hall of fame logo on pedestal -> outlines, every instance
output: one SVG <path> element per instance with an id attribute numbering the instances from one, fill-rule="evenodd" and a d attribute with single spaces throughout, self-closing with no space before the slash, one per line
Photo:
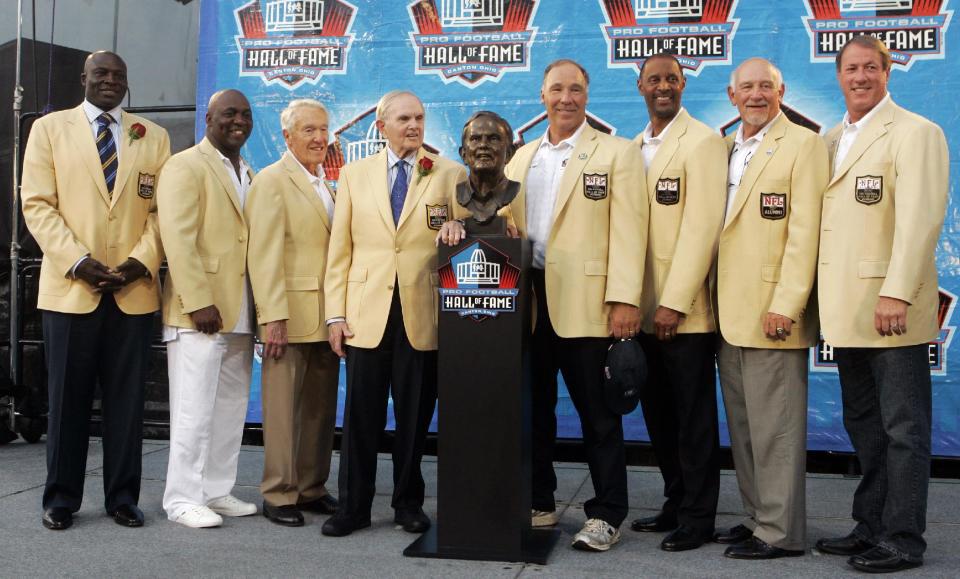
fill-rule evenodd
<path id="1" fill-rule="evenodd" d="M 803 17 L 811 43 L 811 62 L 834 62 L 837 54 L 847 41 L 854 36 L 868 34 L 877 37 L 889 48 L 893 64 L 909 69 L 916 60 L 941 60 L 945 58 L 945 45 L 946 31 L 952 17 L 952 10 L 945 10 L 949 0 L 805 0 L 809 16 Z"/>
<path id="2" fill-rule="evenodd" d="M 530 70 L 530 51 L 537 29 L 530 26 L 539 4 L 540 0 L 418 0 L 408 5 L 408 10 L 414 29 L 409 35 L 416 55 L 415 74 L 437 74 L 445 83 L 458 82 L 469 88 L 473 88 L 488 80 L 497 82 L 505 72 Z"/>
<path id="3" fill-rule="evenodd" d="M 519 288 L 520 269 L 509 262 L 508 256 L 480 239 L 468 244 L 462 249 L 450 257 L 448 262 L 439 268 L 440 286 L 440 308 L 442 312 L 455 312 L 462 318 L 469 317 L 478 322 L 498 316 L 502 313 L 512 313 L 516 311 Z"/>
<path id="4" fill-rule="evenodd" d="M 357 12 L 356 7 L 343 0 L 254 0 L 233 11 L 240 34 L 235 37 L 240 57 L 239 76 L 261 77 L 265 85 L 278 84 L 292 91 L 305 82 L 315 84 L 324 74 L 345 74 L 347 55 L 354 36 L 350 31 Z"/>
<path id="5" fill-rule="evenodd" d="M 725 65 L 731 63 L 731 44 L 740 20 L 732 18 L 739 0 L 599 0 L 606 22 L 600 25 L 608 45 L 608 67 L 639 68 L 646 59 L 661 52 L 674 54 L 682 66 L 695 76 L 707 65 Z"/>
<path id="6" fill-rule="evenodd" d="M 939 288 L 937 317 L 940 329 L 937 338 L 933 341 L 927 344 L 928 352 L 928 361 L 932 375 L 943 376 L 947 374 L 947 355 L 955 333 L 956 327 L 951 324 L 958 296 L 941 287 Z M 833 347 L 825 341 L 821 333 L 816 344 L 811 350 L 809 368 L 810 372 L 831 373 L 837 373 L 837 365 L 834 355 Z"/>

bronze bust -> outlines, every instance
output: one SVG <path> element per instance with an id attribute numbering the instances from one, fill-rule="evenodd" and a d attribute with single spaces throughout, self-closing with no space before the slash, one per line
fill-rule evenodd
<path id="1" fill-rule="evenodd" d="M 469 170 L 468 180 L 459 184 L 456 191 L 457 202 L 471 213 L 472 217 L 465 222 L 466 230 L 475 233 L 505 233 L 505 224 L 503 218 L 497 216 L 497 211 L 508 205 L 519 193 L 520 183 L 506 179 L 504 169 L 516 150 L 512 140 L 512 129 L 508 122 L 496 113 L 489 111 L 479 111 L 470 117 L 463 127 L 460 155 Z"/>

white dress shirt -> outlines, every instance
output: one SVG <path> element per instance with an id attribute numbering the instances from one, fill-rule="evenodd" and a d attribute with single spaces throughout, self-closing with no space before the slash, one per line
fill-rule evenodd
<path id="1" fill-rule="evenodd" d="M 849 112 L 845 113 L 843 120 L 843 130 L 836 149 L 833 168 L 834 175 L 845 159 L 857 137 L 867 125 L 872 118 L 881 107 L 892 100 L 888 92 L 868 113 L 855 123 L 850 122 Z"/>
<path id="2" fill-rule="evenodd" d="M 392 191 L 398 173 L 397 162 L 401 160 L 399 156 L 395 154 L 391 148 L 387 145 L 388 165 L 388 187 L 387 192 L 389 196 Z M 401 159 L 406 163 L 405 167 L 408 187 L 414 171 L 414 163 L 416 159 L 416 151 Z"/>
<path id="3" fill-rule="evenodd" d="M 533 267 L 540 269 L 545 268 L 545 256 L 546 246 L 553 224 L 553 215 L 559 186 L 567 163 L 587 122 L 585 121 L 572 136 L 559 142 L 555 145 L 551 144 L 545 134 L 532 160 L 527 174 L 526 203 L 527 234 L 533 245 Z"/>
<path id="4" fill-rule="evenodd" d="M 319 165 L 317 167 L 317 175 L 313 175 L 290 151 L 291 156 L 295 159 L 303 170 L 309 182 L 316 192 L 327 212 L 328 217 L 332 222 L 334 210 L 334 200 L 325 182 L 325 173 L 323 167 Z"/>
<path id="5" fill-rule="evenodd" d="M 730 216 L 735 198 L 743 175 L 766 134 L 772 125 L 782 114 L 782 110 L 759 131 L 751 137 L 745 140 L 743 136 L 743 126 L 742 122 L 735 136 L 734 147 L 730 156 L 728 171 L 728 195 L 726 207 L 726 217 Z"/>
<path id="6" fill-rule="evenodd" d="M 662 130 L 658 136 L 654 137 L 652 134 L 652 124 L 648 122 L 642 134 L 642 144 L 641 149 L 643 156 L 646 170 L 648 170 L 654 158 L 659 147 L 662 143 L 673 124 L 678 116 L 683 113 L 684 109 L 682 106 L 677 113 L 666 127 Z"/>

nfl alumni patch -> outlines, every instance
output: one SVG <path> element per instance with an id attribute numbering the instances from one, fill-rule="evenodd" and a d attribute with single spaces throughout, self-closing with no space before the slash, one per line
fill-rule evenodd
<path id="1" fill-rule="evenodd" d="M 448 221 L 449 206 L 445 204 L 443 205 L 426 205 L 426 215 L 428 228 L 435 230 L 440 230 L 444 222 Z"/>
<path id="2" fill-rule="evenodd" d="M 143 173 L 139 173 L 138 184 L 138 195 L 143 198 L 149 199 L 154 197 L 156 176 L 154 175 Z"/>
<path id="3" fill-rule="evenodd" d="M 656 187 L 655 198 L 657 203 L 663 205 L 676 205 L 679 201 L 679 190 L 680 178 L 662 178 L 657 181 Z"/>
<path id="4" fill-rule="evenodd" d="M 777 220 L 785 218 L 786 214 L 786 194 L 776 193 L 761 193 L 760 198 L 760 209 L 761 215 L 764 219 Z"/>
<path id="5" fill-rule="evenodd" d="M 608 193 L 608 176 L 605 174 L 585 174 L 583 176 L 583 189 L 585 197 L 592 200 L 601 200 L 606 198 Z"/>
<path id="6" fill-rule="evenodd" d="M 878 203 L 882 198 L 883 180 L 882 176 L 871 176 L 860 176 L 856 177 L 855 192 L 856 201 L 862 204 L 870 205 Z"/>

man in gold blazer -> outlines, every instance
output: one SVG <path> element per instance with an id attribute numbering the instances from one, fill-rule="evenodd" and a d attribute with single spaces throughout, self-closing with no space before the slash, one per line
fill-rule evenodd
<path id="1" fill-rule="evenodd" d="M 659 514 L 632 522 L 633 530 L 651 532 L 674 531 L 661 542 L 661 548 L 668 551 L 690 550 L 712 540 L 720 485 L 715 359 L 716 337 L 709 278 L 724 217 L 727 149 L 720 135 L 690 116 L 680 103 L 686 82 L 679 62 L 671 54 L 661 54 L 645 59 L 637 83 L 647 105 L 650 122 L 634 142 L 642 148 L 649 195 L 650 221 L 642 301 L 643 323 L 640 339 L 648 362 L 647 386 L 641 397 L 645 422 L 664 482 L 665 502 Z"/>
<path id="2" fill-rule="evenodd" d="M 376 124 L 388 143 L 381 152 L 343 167 L 340 177 L 324 287 L 329 339 L 334 352 L 346 359 L 347 392 L 339 473 L 340 506 L 336 514 L 323 524 L 322 533 L 329 536 L 343 536 L 370 525 L 370 511 L 374 496 L 378 443 L 384 427 L 389 392 L 392 396 L 396 427 L 393 453 L 395 521 L 409 532 L 425 532 L 431 523 L 422 509 L 425 488 L 419 465 L 437 397 L 436 371 L 438 275 L 435 237 L 442 224 L 451 218 L 456 185 L 467 177 L 463 167 L 423 149 L 424 111 L 418 96 L 404 90 L 384 94 L 377 105 Z"/>
<path id="3" fill-rule="evenodd" d="M 103 51 L 88 56 L 81 79 L 85 93 L 84 102 L 76 108 L 47 115 L 33 123 L 24 158 L 22 190 L 23 214 L 27 225 L 43 251 L 37 307 L 41 309 L 48 378 L 47 480 L 43 496 L 43 526 L 57 530 L 68 528 L 81 505 L 88 443 L 88 425 L 95 386 L 99 383 L 102 395 L 105 508 L 118 524 L 134 527 L 143 525 L 143 514 L 138 508 L 141 474 L 141 449 L 144 382 L 148 371 L 153 313 L 159 309 L 158 271 L 163 257 L 157 227 L 155 195 L 157 177 L 170 152 L 167 131 L 147 120 L 121 110 L 120 105 L 127 91 L 126 65 L 118 55 Z"/>
<path id="4" fill-rule="evenodd" d="M 236 89 L 216 92 L 207 104 L 205 137 L 199 144 L 172 157 L 164 169 L 158 196 L 160 231 L 170 270 L 164 285 L 163 337 L 167 345 L 170 398 L 170 452 L 163 506 L 170 520 L 189 527 L 210 527 L 222 525 L 222 516 L 244 516 L 256 513 L 256 507 L 230 495 L 235 482 L 252 367 L 253 343 L 252 302 L 246 273 L 247 229 L 243 208 L 253 174 L 239 153 L 252 129 L 252 113 L 246 97 Z"/>
<path id="5" fill-rule="evenodd" d="M 849 563 L 860 571 L 896 571 L 921 565 L 926 544 L 923 538 L 930 464 L 931 412 L 931 385 L 927 345 L 938 336 L 938 285 L 934 251 L 945 215 L 948 193 L 948 151 L 943 132 L 937 125 L 894 104 L 886 90 L 892 61 L 885 45 L 874 37 L 864 36 L 850 40 L 836 57 L 837 77 L 846 102 L 847 114 L 825 137 L 831 151 L 833 174 L 824 197 L 818 281 L 823 337 L 833 348 L 841 383 L 845 424 L 863 473 L 853 500 L 854 529 L 848 536 L 817 541 L 819 551 L 850 556 Z"/>
<path id="6" fill-rule="evenodd" d="M 556 431 L 557 373 L 561 371 L 581 421 L 587 457 L 596 496 L 584 504 L 588 520 L 573 542 L 574 548 L 604 552 L 620 540 L 620 526 L 628 510 L 622 419 L 604 403 L 602 374 L 611 336 L 622 340 L 636 335 L 640 326 L 640 300 L 646 243 L 648 207 L 641 152 L 632 142 L 594 130 L 586 120 L 589 76 L 580 64 L 563 58 L 546 66 L 541 92 L 549 123 L 546 135 L 520 148 L 507 166 L 506 175 L 523 186 L 509 208 L 519 234 L 533 241 L 532 281 L 538 309 L 532 344 L 534 380 L 532 396 L 532 524 L 539 527 L 557 524 L 555 497 L 556 477 L 552 464 Z"/>
<path id="7" fill-rule="evenodd" d="M 791 122 L 779 109 L 785 89 L 779 69 L 764 59 L 750 58 L 734 71 L 727 94 L 743 121 L 736 134 L 726 137 L 730 152 L 726 219 L 720 238 L 717 273 L 717 307 L 721 336 L 718 364 L 737 478 L 748 521 L 714 537 L 719 543 L 737 543 L 725 550 L 725 556 L 743 559 L 766 559 L 803 555 L 805 547 L 805 473 L 808 349 L 817 340 L 817 319 L 812 291 L 815 278 L 821 199 L 827 179 L 827 153 L 818 135 Z"/>
<path id="8" fill-rule="evenodd" d="M 261 487 L 264 515 L 273 522 L 288 526 L 304 525 L 301 509 L 333 514 L 338 504 L 325 487 L 329 471 L 335 424 L 340 359 L 330 349 L 323 311 L 323 283 L 334 204 L 333 192 L 325 184 L 322 164 L 326 156 L 329 133 L 327 111 L 318 100 L 302 99 L 292 101 L 279 116 L 287 149 L 280 160 L 259 172 L 253 180 L 244 212 L 249 228 L 248 265 L 261 341 L 264 345 L 261 370 L 264 449 L 264 469 Z"/>

